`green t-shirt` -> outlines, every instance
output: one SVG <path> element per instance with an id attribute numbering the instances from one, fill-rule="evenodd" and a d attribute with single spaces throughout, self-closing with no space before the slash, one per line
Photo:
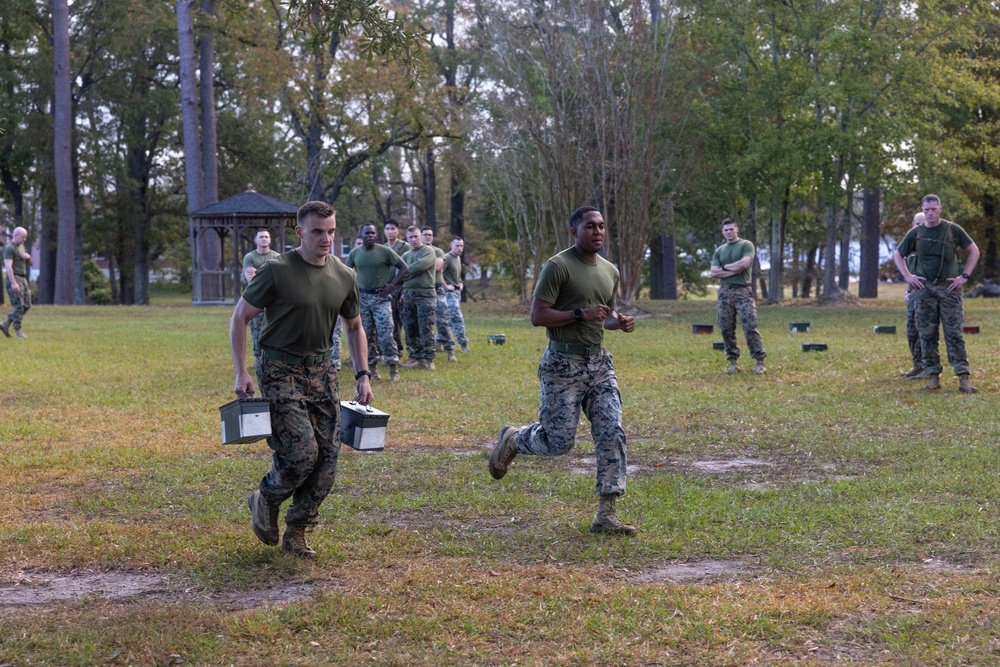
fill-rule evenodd
<path id="1" fill-rule="evenodd" d="M 409 271 L 404 278 L 404 290 L 428 290 L 433 291 L 435 286 L 435 265 L 436 255 L 432 246 L 424 245 L 417 249 L 412 249 L 403 254 L 402 259 L 407 263 Z"/>
<path id="2" fill-rule="evenodd" d="M 613 310 L 615 303 L 620 277 L 618 269 L 610 262 L 598 255 L 594 262 L 586 262 L 574 245 L 550 258 L 543 266 L 534 293 L 535 298 L 553 304 L 554 309 L 565 311 L 605 304 Z M 578 322 L 562 327 L 546 328 L 548 339 L 555 341 L 577 345 L 590 346 L 602 343 L 604 334 L 603 321 L 591 322 Z"/>
<path id="3" fill-rule="evenodd" d="M 259 271 L 264 264 L 268 261 L 278 258 L 280 255 L 277 251 L 270 250 L 266 253 L 261 254 L 255 249 L 245 255 L 242 262 L 241 282 L 245 288 L 247 284 L 245 276 L 246 269 L 252 266 Z"/>
<path id="4" fill-rule="evenodd" d="M 329 351 L 333 331 L 338 315 L 348 319 L 358 316 L 360 309 L 360 300 L 354 273 L 335 257 L 329 256 L 324 266 L 316 266 L 305 261 L 297 251 L 292 250 L 265 264 L 244 291 L 243 298 L 251 305 L 265 310 L 265 322 L 258 341 L 262 347 L 281 350 L 294 355 L 318 355 Z"/>
<path id="5" fill-rule="evenodd" d="M 435 269 L 435 287 L 439 287 L 444 285 L 443 272 L 443 265 L 441 270 Z M 435 258 L 444 260 L 445 252 L 439 248 L 432 246 L 435 253 Z"/>
<path id="6" fill-rule="evenodd" d="M 971 238 L 959 225 L 946 220 L 941 220 L 940 224 L 934 227 L 920 226 L 911 229 L 896 248 L 902 257 L 906 257 L 912 253 L 916 253 L 916 269 L 910 269 L 912 274 L 931 280 L 953 278 L 961 274 L 955 250 L 956 245 L 964 249 L 968 248 L 973 242 Z"/>
<path id="7" fill-rule="evenodd" d="M 23 244 L 16 245 L 12 243 L 8 243 L 3 250 L 3 261 L 12 260 L 12 267 L 14 272 L 17 276 L 28 277 L 27 264 L 22 255 L 26 252 Z"/>
<path id="8" fill-rule="evenodd" d="M 754 245 L 747 239 L 738 239 L 731 243 L 726 243 L 718 247 L 713 254 L 711 265 L 721 267 L 736 262 L 745 257 L 753 257 L 755 252 Z M 751 285 L 751 263 L 743 272 L 720 280 L 720 284 Z"/>
<path id="9" fill-rule="evenodd" d="M 384 245 L 377 244 L 370 250 L 366 250 L 363 246 L 353 249 L 345 262 L 347 267 L 356 269 L 359 288 L 370 290 L 382 288 L 396 275 L 397 271 L 396 267 L 401 258 L 391 249 Z"/>
<path id="10" fill-rule="evenodd" d="M 392 249 L 395 253 L 401 257 L 407 252 L 411 250 L 411 246 L 405 241 L 401 239 L 397 239 L 397 240 L 393 245 L 386 244 L 386 246 Z"/>
<path id="11" fill-rule="evenodd" d="M 461 257 L 449 252 L 444 255 L 443 280 L 448 285 L 457 286 L 462 283 L 461 272 Z"/>

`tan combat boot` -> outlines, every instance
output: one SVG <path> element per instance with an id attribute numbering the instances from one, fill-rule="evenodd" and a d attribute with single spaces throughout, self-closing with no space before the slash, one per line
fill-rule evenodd
<path id="1" fill-rule="evenodd" d="M 610 495 L 600 497 L 598 510 L 591 525 L 588 529 L 588 532 L 595 533 L 607 533 L 633 536 L 637 534 L 638 530 L 633 526 L 625 523 L 618 518 L 615 512 L 616 496 Z"/>
<path id="2" fill-rule="evenodd" d="M 923 388 L 926 390 L 936 390 L 940 389 L 939 374 L 927 374 L 928 381 Z"/>
<path id="3" fill-rule="evenodd" d="M 456 356 L 453 350 L 448 350 L 447 356 L 447 360 L 450 362 L 456 362 L 457 360 Z"/>
<path id="4" fill-rule="evenodd" d="M 377 364 L 371 364 L 369 369 L 371 372 L 371 380 L 380 380 L 381 378 L 377 368 Z"/>
<path id="5" fill-rule="evenodd" d="M 400 377 L 399 377 L 397 365 L 389 365 L 390 373 L 389 378 L 390 382 L 400 382 Z"/>
<path id="6" fill-rule="evenodd" d="M 466 353 L 469 352 L 470 352 L 470 350 L 467 343 L 461 345 L 461 351 Z"/>
<path id="7" fill-rule="evenodd" d="M 729 364 L 726 370 L 725 369 L 725 374 L 730 375 L 734 374 L 739 372 L 738 363 L 736 360 L 730 360 Z"/>
<path id="8" fill-rule="evenodd" d="M 969 378 L 969 374 L 963 374 L 958 376 L 959 380 L 959 391 L 962 393 L 977 393 L 978 389 L 972 385 Z"/>
<path id="9" fill-rule="evenodd" d="M 760 375 L 766 373 L 766 368 L 764 364 L 763 360 L 757 360 L 755 367 L 752 369 L 752 373 Z"/>
<path id="10" fill-rule="evenodd" d="M 252 516 L 252 528 L 254 533 L 260 541 L 269 546 L 276 546 L 279 540 L 278 519 L 280 506 L 271 505 L 264 499 L 258 489 L 248 496 L 248 503 Z"/>
<path id="11" fill-rule="evenodd" d="M 518 431 L 515 427 L 507 425 L 501 429 L 495 446 L 490 455 L 488 462 L 488 468 L 490 473 L 493 478 L 498 480 L 503 478 L 506 474 L 509 466 L 519 452 L 514 439 Z"/>
<path id="12" fill-rule="evenodd" d="M 6 337 L 10 338 L 11 336 L 9 329 L 9 320 L 5 319 L 0 325 L 0 330 Z"/>
<path id="13" fill-rule="evenodd" d="M 922 369 L 916 366 L 913 366 L 908 370 L 900 372 L 900 376 L 908 378 L 913 379 L 918 375 L 922 373 Z"/>
<path id="14" fill-rule="evenodd" d="M 429 371 L 435 371 L 436 367 L 432 359 L 427 359 L 423 361 L 422 368 Z"/>
<path id="15" fill-rule="evenodd" d="M 286 526 L 281 543 L 281 550 L 298 557 L 312 558 L 316 558 L 316 552 L 307 544 L 305 535 L 306 531 L 305 527 L 299 526 Z"/>

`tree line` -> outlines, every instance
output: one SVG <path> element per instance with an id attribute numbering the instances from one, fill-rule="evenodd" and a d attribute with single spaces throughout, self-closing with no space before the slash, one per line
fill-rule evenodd
<path id="1" fill-rule="evenodd" d="M 949 217 L 967 228 L 984 251 L 980 278 L 997 278 L 997 196 L 1000 189 L 1000 95 L 997 2 L 833 0 L 420 0 L 382 5 L 371 0 L 177 0 L 173 3 L 130 0 L 8 0 L 0 6 L 0 211 L 6 226 L 25 226 L 41 244 L 39 303 L 85 303 L 84 257 L 107 258 L 116 303 L 148 303 L 152 263 L 168 258 L 184 277 L 192 261 L 188 213 L 248 188 L 294 202 L 320 198 L 335 205 L 342 230 L 395 217 L 467 237 L 479 265 L 508 280 L 526 301 L 543 259 L 570 243 L 566 220 L 577 205 L 597 205 L 608 222 L 607 256 L 621 268 L 623 304 L 645 293 L 666 299 L 699 287 L 723 217 L 733 217 L 771 261 L 767 274 L 755 266 L 755 284 L 770 303 L 792 297 L 835 296 L 847 287 L 850 242 L 861 241 L 861 296 L 877 295 L 879 244 L 902 235 L 924 192 L 938 193 Z M 209 264 L 223 261 L 219 242 L 201 237 L 198 257 Z"/>

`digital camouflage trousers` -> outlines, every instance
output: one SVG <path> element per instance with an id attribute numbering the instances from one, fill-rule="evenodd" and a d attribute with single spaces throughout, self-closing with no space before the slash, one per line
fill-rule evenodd
<path id="1" fill-rule="evenodd" d="M 404 290 L 401 316 L 404 324 L 407 350 L 411 359 L 422 359 L 433 360 L 435 355 L 435 344 L 434 333 L 436 318 L 436 296 L 433 291 L 413 290 Z"/>
<path id="2" fill-rule="evenodd" d="M 251 335 L 253 354 L 255 358 L 259 359 L 261 354 L 259 343 L 260 334 L 264 324 L 265 315 L 264 311 L 262 311 L 250 320 L 249 327 Z"/>
<path id="3" fill-rule="evenodd" d="M 461 291 L 456 289 L 446 293 L 446 299 L 448 307 L 448 314 L 450 318 L 451 326 L 454 333 L 456 342 L 460 345 L 468 345 L 468 339 L 465 331 L 464 318 L 461 309 Z"/>
<path id="4" fill-rule="evenodd" d="M 384 362 L 389 365 L 395 365 L 399 363 L 399 352 L 393 334 L 393 323 L 391 298 L 362 292 L 360 296 L 360 307 L 361 319 L 368 343 L 368 357 L 370 365 L 374 365 L 380 349 L 384 358 Z"/>
<path id="5" fill-rule="evenodd" d="M 8 278 L 5 282 L 12 309 L 7 316 L 12 328 L 16 331 L 21 331 L 23 317 L 31 307 L 31 295 L 29 281 L 25 277 L 14 275 L 21 291 L 15 293 Z"/>
<path id="6" fill-rule="evenodd" d="M 970 373 L 963 333 L 964 317 L 962 295 L 956 291 L 949 291 L 945 282 L 933 284 L 928 281 L 911 295 L 911 300 L 916 301 L 916 320 L 923 356 L 923 364 L 926 372 L 937 374 L 943 372 L 939 352 L 939 324 L 943 329 L 948 361 L 957 376 Z"/>
<path id="7" fill-rule="evenodd" d="M 752 358 L 759 361 L 767 356 L 758 327 L 756 303 L 752 288 L 748 285 L 740 285 L 722 284 L 718 292 L 717 311 L 717 318 L 725 347 L 726 358 L 731 361 L 740 358 L 740 352 L 736 338 L 736 323 L 738 319 L 742 326 L 748 349 Z"/>
<path id="8" fill-rule="evenodd" d="M 924 369 L 924 363 L 921 343 L 916 318 L 916 303 L 915 292 L 910 292 L 907 302 L 906 319 L 906 328 L 905 326 L 907 340 L 912 359 L 912 364 L 913 368 L 920 369 Z"/>
<path id="9" fill-rule="evenodd" d="M 445 350 L 454 350 L 454 341 L 452 333 L 451 318 L 446 296 L 446 289 L 442 286 L 437 286 L 435 290 L 436 302 L 436 325 L 437 333 L 436 340 L 442 342 Z"/>
<path id="10" fill-rule="evenodd" d="M 556 456 L 566 454 L 573 448 L 582 410 L 590 422 L 597 465 L 596 493 L 602 496 L 624 494 L 626 489 L 626 435 L 622 426 L 622 401 L 613 367 L 612 355 L 605 349 L 599 355 L 587 358 L 546 349 L 539 366 L 540 393 L 539 422 L 519 428 L 514 440 L 520 453 L 542 456 Z"/>
<path id="11" fill-rule="evenodd" d="M 318 525 L 320 505 L 333 488 L 340 446 L 340 413 L 338 375 L 330 359 L 312 366 L 294 365 L 261 356 L 257 369 L 257 375 L 262 397 L 268 399 L 270 406 L 271 436 L 266 439 L 272 451 L 272 465 L 259 484 L 260 493 L 269 504 L 278 505 L 291 496 L 292 500 L 285 513 L 286 525 L 308 527 Z"/>

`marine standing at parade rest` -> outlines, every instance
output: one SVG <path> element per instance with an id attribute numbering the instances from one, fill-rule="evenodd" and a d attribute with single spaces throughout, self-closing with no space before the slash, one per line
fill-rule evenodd
<path id="1" fill-rule="evenodd" d="M 9 243 L 3 248 L 3 263 L 6 288 L 9 296 L 12 309 L 0 325 L 0 329 L 7 338 L 11 337 L 10 330 L 14 329 L 17 338 L 27 338 L 22 329 L 23 317 L 31 307 L 31 296 L 29 280 L 29 268 L 32 263 L 31 255 L 25 250 L 24 243 L 27 238 L 27 230 L 22 227 L 16 227 L 13 231 Z"/>
<path id="2" fill-rule="evenodd" d="M 409 244 L 399 237 L 399 224 L 393 219 L 387 219 L 383 226 L 384 233 L 386 241 L 385 245 L 394 251 L 401 258 L 410 248 Z M 400 300 L 402 296 L 402 285 L 397 285 L 391 297 L 393 320 L 393 336 L 400 354 L 402 354 L 403 348 L 401 334 L 402 328 L 401 307 Z"/>
<path id="3" fill-rule="evenodd" d="M 346 265 L 355 270 L 359 287 L 361 318 L 368 342 L 368 356 L 373 377 L 378 377 L 376 362 L 376 341 L 380 347 L 383 357 L 390 370 L 390 381 L 398 382 L 399 351 L 393 338 L 393 323 L 391 305 L 391 294 L 408 272 L 407 264 L 392 250 L 386 246 L 377 244 L 377 227 L 369 222 L 361 228 L 362 245 L 353 249 L 346 260 Z"/>
<path id="4" fill-rule="evenodd" d="M 602 214 L 595 207 L 581 207 L 572 214 L 569 226 L 575 245 L 549 259 L 542 268 L 532 299 L 530 319 L 533 326 L 545 326 L 549 344 L 541 359 L 538 372 L 541 386 L 538 422 L 517 428 L 509 425 L 502 428 L 488 463 L 489 472 L 494 479 L 503 479 L 517 453 L 556 457 L 573 449 L 581 408 L 590 422 L 597 464 L 596 490 L 599 497 L 598 511 L 589 527 L 589 532 L 635 535 L 638 529 L 616 517 L 616 499 L 626 491 L 626 435 L 622 426 L 622 402 L 610 353 L 602 347 L 604 329 L 634 332 L 635 319 L 616 312 L 614 307 L 620 279 L 618 268 L 597 254 L 603 246 L 606 230 Z"/>
<path id="5" fill-rule="evenodd" d="M 736 319 L 740 321 L 750 354 L 756 361 L 752 373 L 761 374 L 766 372 L 764 361 L 766 353 L 758 327 L 756 304 L 751 282 L 751 268 L 755 253 L 754 245 L 748 240 L 739 238 L 737 224 L 730 217 L 722 221 L 722 233 L 726 242 L 715 250 L 711 261 L 710 276 L 721 279 L 717 303 L 717 318 L 725 347 L 726 358 L 729 362 L 726 374 L 739 372 L 738 363 L 740 353 L 736 337 Z"/>
<path id="6" fill-rule="evenodd" d="M 432 247 L 423 244 L 420 227 L 412 226 L 407 231 L 407 241 L 412 248 L 401 257 L 410 269 L 404 278 L 403 292 L 401 300 L 401 314 L 405 330 L 409 359 L 403 365 L 407 367 L 435 370 L 434 359 L 435 355 L 434 332 L 436 313 L 435 275 L 436 255 Z"/>
<path id="7" fill-rule="evenodd" d="M 423 244 L 432 247 L 436 255 L 435 270 L 436 319 L 436 349 L 447 351 L 448 361 L 453 362 L 457 360 L 454 353 L 454 343 L 451 330 L 450 317 L 448 311 L 443 273 L 445 252 L 434 245 L 434 229 L 428 226 L 421 227 L 421 235 Z"/>
<path id="8" fill-rule="evenodd" d="M 245 365 L 246 326 L 263 309 L 268 314 L 260 339 L 262 354 L 256 371 L 262 397 L 269 400 L 271 436 L 266 440 L 273 453 L 271 468 L 248 498 L 255 536 L 270 547 L 279 544 L 278 520 L 281 503 L 293 498 L 285 514 L 286 529 L 281 537 L 281 549 L 299 557 L 315 557 L 316 553 L 306 542 L 306 532 L 319 524 L 319 507 L 333 487 L 340 445 L 340 403 L 337 372 L 330 358 L 330 339 L 338 315 L 344 318 L 347 340 L 356 373 L 356 401 L 367 405 L 373 399 L 367 366 L 367 343 L 359 315 L 359 295 L 353 271 L 329 255 L 336 231 L 336 213 L 326 202 L 308 202 L 298 210 L 295 231 L 301 245 L 264 265 L 251 282 L 236 307 L 230 323 L 230 346 L 235 369 L 235 394 L 241 398 L 254 395 L 254 386 Z"/>
<path id="9" fill-rule="evenodd" d="M 279 253 L 270 249 L 271 238 L 268 229 L 259 229 L 254 237 L 255 249 L 249 252 L 243 257 L 242 266 L 241 282 L 245 290 L 249 282 L 266 262 L 279 257 Z M 251 320 L 249 325 L 251 333 L 252 345 L 254 357 L 259 360 L 260 355 L 259 344 L 259 337 L 264 319 L 264 313 L 262 312 Z"/>
<path id="10" fill-rule="evenodd" d="M 447 312 L 456 341 L 461 347 L 461 352 L 469 352 L 468 339 L 465 332 L 464 319 L 461 309 L 461 296 L 463 288 L 461 264 L 461 256 L 464 250 L 464 240 L 459 237 L 455 237 L 451 240 L 449 252 L 444 255 L 443 277 L 447 307 Z"/>
<path id="11" fill-rule="evenodd" d="M 900 374 L 914 381 L 923 373 L 924 367 L 923 357 L 916 317 L 916 300 L 913 296 L 914 290 L 908 286 L 904 298 L 907 305 L 905 330 L 909 349 L 911 353 L 912 364 L 910 369 Z M 913 274 L 916 270 L 917 255 L 912 252 L 905 258 L 909 271 Z M 925 218 L 923 212 L 917 212 L 913 218 L 911 229 L 924 224 Z"/>
<path id="12" fill-rule="evenodd" d="M 894 262 L 913 292 L 911 299 L 915 301 L 917 326 L 923 355 L 924 370 L 917 377 L 928 380 L 924 388 L 928 390 L 939 390 L 942 367 L 939 354 L 939 323 L 943 328 L 948 360 L 959 380 L 959 390 L 963 393 L 974 393 L 978 390 L 970 383 L 970 370 L 963 335 L 964 316 L 961 289 L 968 281 L 980 257 L 980 251 L 968 234 L 958 225 L 940 217 L 941 205 L 938 195 L 929 194 L 922 199 L 922 210 L 925 216 L 924 225 L 912 228 L 899 244 L 893 254 Z M 912 252 L 916 252 L 916 272 L 911 272 L 904 258 Z M 958 266 L 957 247 L 968 252 L 964 268 Z"/>

